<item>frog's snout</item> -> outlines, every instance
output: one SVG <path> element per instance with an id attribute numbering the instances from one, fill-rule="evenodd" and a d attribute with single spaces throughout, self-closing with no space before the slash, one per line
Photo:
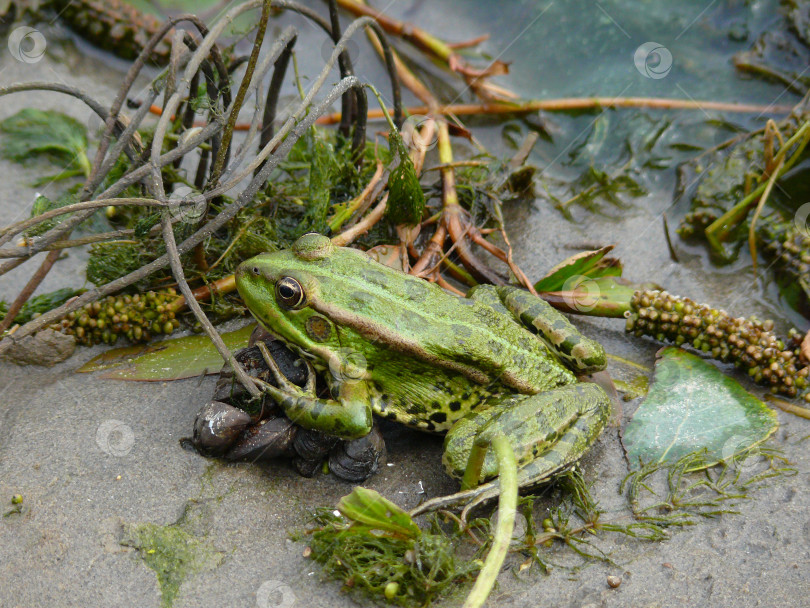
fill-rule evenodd
<path id="1" fill-rule="evenodd" d="M 237 284 L 242 280 L 250 276 L 261 276 L 261 269 L 254 259 L 250 259 L 243 262 L 236 268 L 235 277 Z"/>

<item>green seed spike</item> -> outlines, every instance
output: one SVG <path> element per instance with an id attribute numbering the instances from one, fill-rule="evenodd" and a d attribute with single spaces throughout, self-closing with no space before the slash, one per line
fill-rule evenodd
<path id="1" fill-rule="evenodd" d="M 74 336 L 79 344 L 91 346 L 98 343 L 114 344 L 120 336 L 124 336 L 134 343 L 147 342 L 156 334 L 172 334 L 180 325 L 173 312 L 166 312 L 166 305 L 172 302 L 177 296 L 173 289 L 167 289 L 147 297 L 123 295 L 115 297 L 111 296 L 101 301 L 90 304 L 52 325 L 52 329 Z"/>
<path id="2" fill-rule="evenodd" d="M 664 291 L 640 290 L 633 295 L 627 316 L 626 331 L 639 336 L 647 335 L 660 341 L 690 346 L 696 350 L 711 354 L 713 358 L 731 363 L 747 372 L 755 382 L 770 386 L 772 392 L 791 397 L 800 396 L 810 403 L 810 391 L 806 390 L 809 367 L 800 350 L 802 335 L 795 329 L 790 330 L 787 339 L 782 339 L 773 333 L 773 321 L 761 321 L 753 317 L 748 319 L 731 317 L 726 311 L 715 309 L 705 304 L 698 304 L 687 298 L 672 295 Z M 667 314 L 666 310 L 678 311 L 683 315 Z"/>

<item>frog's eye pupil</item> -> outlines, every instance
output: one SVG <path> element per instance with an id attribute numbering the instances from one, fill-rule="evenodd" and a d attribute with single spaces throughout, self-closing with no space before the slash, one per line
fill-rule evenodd
<path id="1" fill-rule="evenodd" d="M 287 308 L 297 308 L 302 306 L 305 301 L 305 295 L 302 286 L 294 279 L 290 277 L 284 277 L 276 283 L 276 295 L 277 299 L 281 305 Z"/>

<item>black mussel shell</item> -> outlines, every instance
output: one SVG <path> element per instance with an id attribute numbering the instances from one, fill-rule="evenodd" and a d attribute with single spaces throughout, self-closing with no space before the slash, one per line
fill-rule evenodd
<path id="1" fill-rule="evenodd" d="M 362 482 L 377 472 L 380 466 L 386 461 L 386 448 L 384 439 L 376 424 L 366 436 L 350 441 L 342 441 L 335 445 L 330 452 L 328 461 L 330 471 L 338 477 L 348 482 Z"/>
<path id="2" fill-rule="evenodd" d="M 276 417 L 263 420 L 245 430 L 241 436 L 237 439 L 225 456 L 226 460 L 236 460 L 261 461 L 275 458 L 286 455 L 291 455 L 293 441 L 299 428 L 286 417 Z"/>
<path id="3" fill-rule="evenodd" d="M 265 343 L 277 340 L 277 337 L 258 323 L 249 337 L 248 346 L 249 347 L 255 346 L 258 341 L 264 341 Z"/>
<path id="4" fill-rule="evenodd" d="M 192 443 L 199 450 L 212 454 L 218 454 L 224 452 L 237 438 L 251 422 L 251 418 L 245 411 L 223 402 L 214 400 L 204 405 L 199 411 L 195 419 L 193 427 Z"/>
<path id="5" fill-rule="evenodd" d="M 314 476 L 322 466 L 322 460 L 305 460 L 297 456 L 293 461 L 294 466 L 299 475 L 310 478 Z"/>
<path id="6" fill-rule="evenodd" d="M 301 429 L 294 439 L 293 446 L 294 451 L 297 456 L 294 461 L 295 466 L 301 476 L 310 477 L 314 475 L 329 452 L 341 439 L 315 430 Z"/>
<path id="7" fill-rule="evenodd" d="M 306 384 L 307 377 L 307 371 L 306 367 L 297 355 L 278 340 L 270 340 L 265 343 L 270 354 L 278 366 L 283 375 L 291 382 L 302 387 Z M 236 381 L 230 365 L 226 363 L 221 370 L 215 389 L 213 399 L 230 403 L 239 403 L 250 398 L 248 393 L 240 383 Z M 234 355 L 251 377 L 259 378 L 275 387 L 275 379 L 267 367 L 261 352 L 257 346 L 252 346 L 238 350 Z M 272 401 L 265 400 L 265 408 L 272 408 Z"/>

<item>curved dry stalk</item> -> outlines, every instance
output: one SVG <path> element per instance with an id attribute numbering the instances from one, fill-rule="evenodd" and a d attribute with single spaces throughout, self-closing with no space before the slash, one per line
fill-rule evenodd
<path id="1" fill-rule="evenodd" d="M 177 255 L 183 255 L 231 221 L 242 208 L 250 202 L 278 164 L 287 155 L 294 144 L 315 121 L 322 114 L 334 103 L 347 88 L 362 86 L 357 78 L 350 77 L 340 81 L 318 105 L 297 124 L 290 134 L 278 148 L 262 169 L 232 203 L 189 237 L 177 246 Z M 0 354 L 8 350 L 15 342 L 44 328 L 72 312 L 103 297 L 117 292 L 132 284 L 149 276 L 169 263 L 168 255 L 164 254 L 135 271 L 96 288 L 92 289 L 62 305 L 45 313 L 22 326 L 12 335 L 5 336 L 0 342 Z M 179 147 L 160 157 L 160 163 L 170 162 L 178 156 Z M 198 134 L 194 139 L 200 142 L 208 138 Z M 140 168 L 148 171 L 153 164 Z"/>
<path id="2" fill-rule="evenodd" d="M 61 215 L 83 210 L 94 209 L 111 206 L 122 206 L 126 205 L 143 206 L 163 206 L 166 204 L 155 199 L 135 198 L 129 197 L 123 198 L 101 199 L 76 203 L 49 210 L 38 215 L 0 229 L 0 235 L 8 237 L 11 237 L 40 223 Z M 5 243 L 9 240 L 5 238 Z"/>
<path id="3" fill-rule="evenodd" d="M 138 242 L 134 240 L 124 241 L 120 240 L 134 236 L 134 229 L 122 229 L 119 230 L 95 234 L 73 239 L 61 241 L 57 241 L 47 247 L 46 251 L 66 249 L 95 243 L 112 241 L 127 242 L 134 244 Z M 25 244 L 14 248 L 10 248 L 0 249 L 0 259 L 26 257 L 27 255 L 24 250 Z"/>
<path id="4" fill-rule="evenodd" d="M 359 222 L 350 228 L 332 238 L 333 245 L 341 246 L 345 246 L 351 243 L 355 239 L 369 231 L 383 217 L 387 205 L 388 193 L 386 193 L 372 211 L 368 214 Z"/>

